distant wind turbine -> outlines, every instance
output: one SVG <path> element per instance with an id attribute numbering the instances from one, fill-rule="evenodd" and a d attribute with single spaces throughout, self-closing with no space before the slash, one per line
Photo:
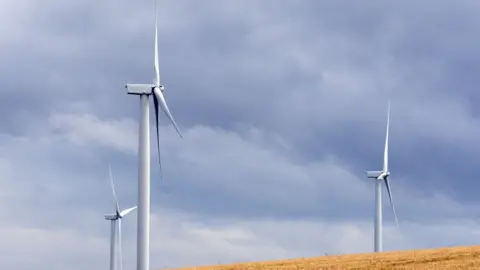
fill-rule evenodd
<path id="1" fill-rule="evenodd" d="M 387 117 L 386 136 L 384 154 L 384 158 L 383 169 L 380 171 L 367 171 L 367 177 L 375 179 L 375 212 L 374 235 L 374 252 L 381 252 L 383 243 L 382 236 L 382 228 L 383 224 L 382 219 L 382 182 L 384 182 L 389 196 L 390 203 L 394 216 L 396 225 L 398 231 L 398 222 L 396 213 L 392 198 L 392 194 L 390 184 L 388 179 L 390 175 L 388 168 L 388 157 L 389 137 L 390 115 L 390 101 L 388 101 L 388 112 Z"/>
<path id="2" fill-rule="evenodd" d="M 155 75 L 153 84 L 126 84 L 127 93 L 133 95 L 140 95 L 140 100 L 141 112 L 139 130 L 139 148 L 138 153 L 139 157 L 138 178 L 138 202 L 137 225 L 137 270 L 149 270 L 149 253 L 150 245 L 149 241 L 150 231 L 150 145 L 149 112 L 149 97 L 153 96 L 155 112 L 155 117 L 157 141 L 157 149 L 159 157 L 160 173 L 162 177 L 159 137 L 159 105 L 175 128 L 180 137 L 184 138 L 174 119 L 168 107 L 163 94 L 165 89 L 160 80 L 158 52 L 158 32 L 157 25 L 158 21 L 157 8 L 157 1 L 155 0 L 155 20 L 154 53 L 154 71 Z"/>
<path id="3" fill-rule="evenodd" d="M 117 262 L 116 260 L 117 246 L 118 248 L 120 267 L 120 270 L 123 270 L 122 247 L 122 240 L 121 219 L 129 213 L 137 208 L 137 206 L 132 207 L 121 211 L 119 205 L 115 190 L 113 178 L 110 166 L 109 164 L 109 174 L 112 191 L 115 205 L 115 214 L 105 216 L 105 219 L 111 221 L 111 231 L 110 254 L 110 270 L 116 270 L 116 264 Z M 116 231 L 118 225 L 118 232 Z M 118 239 L 116 238 L 118 234 Z"/>

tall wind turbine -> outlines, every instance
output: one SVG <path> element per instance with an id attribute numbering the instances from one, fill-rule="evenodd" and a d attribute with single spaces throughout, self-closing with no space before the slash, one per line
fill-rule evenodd
<path id="1" fill-rule="evenodd" d="M 367 171 L 367 177 L 375 179 L 375 211 L 374 234 L 374 252 L 381 252 L 383 243 L 382 236 L 382 196 L 382 182 L 384 182 L 389 196 L 390 203 L 394 216 L 396 224 L 398 231 L 398 222 L 392 198 L 391 188 L 388 179 L 390 175 L 388 168 L 388 155 L 389 137 L 390 115 L 390 101 L 388 101 L 388 112 L 387 117 L 386 136 L 384 154 L 384 158 L 383 169 L 380 171 Z"/>
<path id="2" fill-rule="evenodd" d="M 138 153 L 139 157 L 138 178 L 138 201 L 137 224 L 137 270 L 150 270 L 149 263 L 149 253 L 150 245 L 149 241 L 150 231 L 150 152 L 149 107 L 149 97 L 153 95 L 153 100 L 154 104 L 157 141 L 157 149 L 159 157 L 160 173 L 161 173 L 161 165 L 159 135 L 159 104 L 181 138 L 183 137 L 168 107 L 163 94 L 165 89 L 160 80 L 158 52 L 158 33 L 157 24 L 158 20 L 157 9 L 157 1 L 155 0 L 155 23 L 154 46 L 154 79 L 152 84 L 126 84 L 128 94 L 140 96 L 140 107 L 139 144 Z"/>
<path id="3" fill-rule="evenodd" d="M 111 186 L 114 199 L 115 207 L 115 214 L 105 216 L 105 219 L 111 221 L 111 231 L 110 254 L 110 270 L 116 270 L 116 266 L 117 260 L 116 262 L 117 244 L 118 244 L 119 259 L 120 265 L 120 270 L 124 269 L 123 268 L 122 253 L 122 245 L 121 238 L 122 240 L 121 222 L 122 218 L 132 211 L 138 207 L 136 206 L 121 211 L 119 205 L 115 190 L 115 188 L 111 171 L 110 164 L 109 166 L 109 173 Z M 118 233 L 117 230 L 117 225 L 118 227 Z M 118 239 L 116 238 L 118 234 Z"/>

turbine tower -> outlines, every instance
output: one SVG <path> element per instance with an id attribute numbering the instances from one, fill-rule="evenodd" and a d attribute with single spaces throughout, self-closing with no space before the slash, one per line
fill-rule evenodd
<path id="1" fill-rule="evenodd" d="M 382 194 L 382 182 L 384 182 L 386 187 L 387 192 L 389 197 L 390 203 L 394 216 L 396 224 L 398 231 L 398 222 L 392 198 L 391 188 L 388 180 L 390 173 L 388 167 L 388 155 L 389 137 L 390 115 L 390 101 L 388 101 L 388 110 L 387 117 L 386 134 L 383 169 L 380 171 L 367 171 L 367 177 L 375 179 L 375 211 L 374 234 L 374 252 L 381 252 L 383 243 L 382 236 Z"/>
<path id="2" fill-rule="evenodd" d="M 110 270 L 116 270 L 116 266 L 117 260 L 116 262 L 117 244 L 118 244 L 119 259 L 120 265 L 120 270 L 124 269 L 123 268 L 122 253 L 122 245 L 121 238 L 122 240 L 121 222 L 122 218 L 132 211 L 138 207 L 136 206 L 121 211 L 119 205 L 117 197 L 115 192 L 115 188 L 111 171 L 110 164 L 109 167 L 109 173 L 111 186 L 115 205 L 115 214 L 107 215 L 106 214 L 105 219 L 111 221 L 111 231 L 110 254 Z M 118 227 L 118 233 L 117 230 L 117 225 Z M 116 238 L 118 234 L 118 239 Z"/>
<path id="3" fill-rule="evenodd" d="M 157 141 L 157 149 L 159 157 L 160 175 L 162 178 L 159 137 L 159 104 L 181 138 L 183 137 L 168 107 L 163 94 L 165 89 L 160 80 L 158 52 L 158 33 L 157 24 L 158 20 L 157 9 L 157 1 L 155 0 L 155 23 L 154 46 L 154 79 L 152 84 L 126 84 L 127 93 L 133 95 L 140 95 L 140 112 L 139 141 L 138 154 L 139 158 L 138 171 L 138 201 L 137 224 L 137 270 L 150 270 L 149 262 L 150 242 L 149 244 L 150 232 L 150 145 L 149 112 L 149 97 L 153 95 L 153 100 L 154 104 Z"/>

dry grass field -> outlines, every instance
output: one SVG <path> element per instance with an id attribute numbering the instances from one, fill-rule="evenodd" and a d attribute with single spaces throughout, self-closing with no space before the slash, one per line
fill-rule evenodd
<path id="1" fill-rule="evenodd" d="M 434 249 L 391 252 L 386 252 L 378 254 L 362 254 L 331 256 L 325 256 L 314 258 L 308 258 L 262 262 L 212 266 L 195 267 L 175 269 L 176 270 L 205 270 L 209 269 L 216 270 L 233 270 L 276 269 L 287 270 L 294 269 L 387 269 L 430 269 L 434 270 L 439 269 L 476 269 L 480 270 L 480 246 L 471 246 L 467 247 L 458 247 Z"/>

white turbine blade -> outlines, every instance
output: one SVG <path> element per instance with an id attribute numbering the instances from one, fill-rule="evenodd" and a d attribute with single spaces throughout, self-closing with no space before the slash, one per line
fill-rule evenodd
<path id="1" fill-rule="evenodd" d="M 110 164 L 108 165 L 109 169 L 109 174 L 111 186 L 114 199 L 116 211 L 118 214 L 119 210 L 120 212 L 119 205 L 115 190 L 115 187 L 111 170 L 111 168 Z"/>
<path id="2" fill-rule="evenodd" d="M 160 174 L 160 178 L 163 178 L 162 166 L 161 159 L 161 155 L 159 137 L 159 111 L 158 98 L 154 95 L 153 99 L 154 103 L 155 121 L 157 145 L 158 158 L 159 164 Z"/>
<path id="3" fill-rule="evenodd" d="M 137 206 L 135 206 L 124 210 L 120 212 L 120 217 L 124 217 L 125 216 L 137 208 Z"/>
<path id="4" fill-rule="evenodd" d="M 120 270 L 123 270 L 123 266 L 122 243 L 122 234 L 121 219 L 118 219 L 118 242 L 119 260 Z"/>
<path id="5" fill-rule="evenodd" d="M 155 89 L 154 87 L 154 92 L 155 96 L 160 104 L 163 110 L 175 128 L 180 137 L 183 138 L 183 136 L 174 119 L 168 107 L 164 97 L 163 94 L 157 86 Z"/>
<path id="6" fill-rule="evenodd" d="M 390 99 L 388 102 L 388 110 L 387 119 L 386 136 L 384 154 L 384 159 L 383 170 L 384 172 L 388 172 L 388 154 L 389 138 L 389 134 L 390 116 Z"/>
<path id="7" fill-rule="evenodd" d="M 394 216 L 397 229 L 398 231 L 399 229 L 398 221 L 395 209 L 393 202 L 392 196 L 391 189 L 388 179 L 388 176 L 386 176 L 383 178 L 387 191 L 387 192 L 389 196 L 390 203 Z"/>
<path id="8" fill-rule="evenodd" d="M 160 75 L 159 68 L 158 49 L 158 31 L 157 27 L 158 21 L 157 2 L 156 0 L 155 1 L 155 43 L 154 48 L 155 46 L 154 56 L 154 60 L 155 78 L 155 83 L 157 86 L 160 85 Z"/>

